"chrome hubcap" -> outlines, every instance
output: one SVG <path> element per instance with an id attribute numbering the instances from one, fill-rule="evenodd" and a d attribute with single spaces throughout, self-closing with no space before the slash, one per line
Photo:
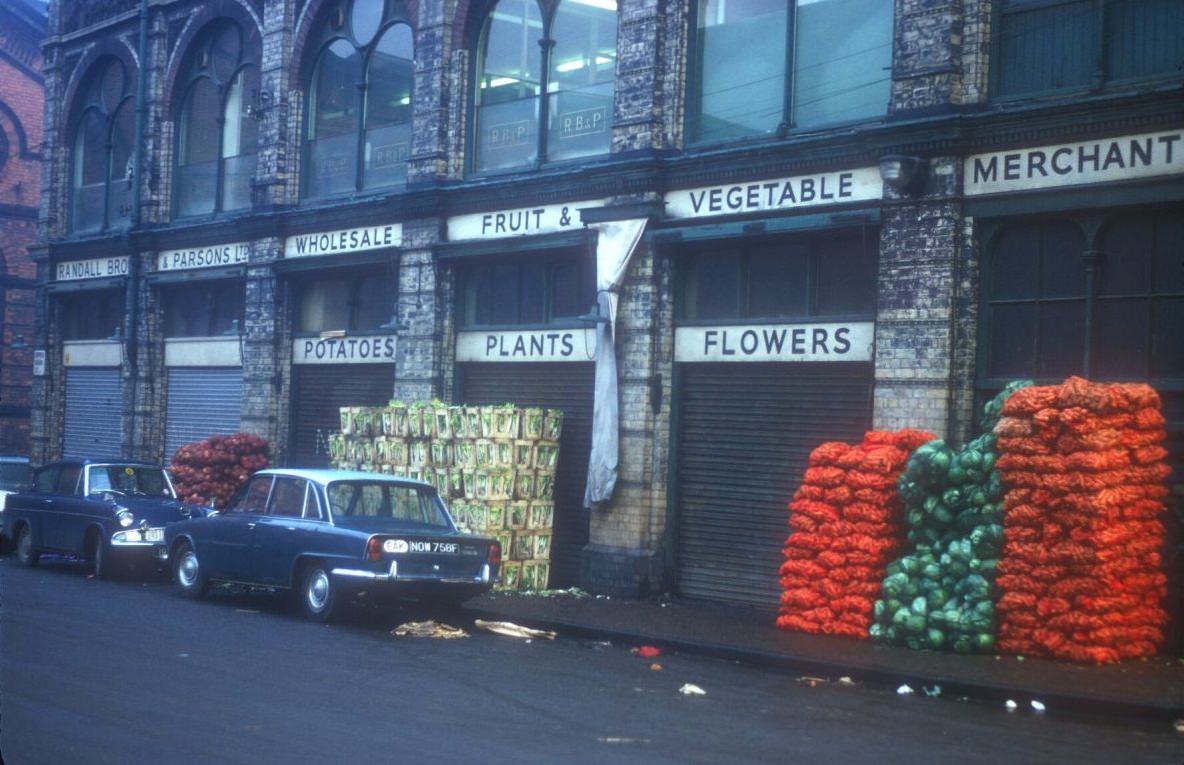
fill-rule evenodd
<path id="1" fill-rule="evenodd" d="M 326 605 L 328 598 L 330 586 L 328 575 L 322 570 L 317 569 L 310 577 L 308 582 L 306 596 L 309 604 L 313 610 L 318 611 L 322 610 Z"/>
<path id="2" fill-rule="evenodd" d="M 198 571 L 198 562 L 196 556 L 192 550 L 187 550 L 179 562 L 178 567 L 178 577 L 182 585 L 188 587 L 193 586 L 197 579 Z"/>

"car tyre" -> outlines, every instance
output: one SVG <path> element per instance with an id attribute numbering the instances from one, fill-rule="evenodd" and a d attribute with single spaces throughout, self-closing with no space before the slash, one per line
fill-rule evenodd
<path id="1" fill-rule="evenodd" d="M 111 549 L 101 536 L 96 535 L 91 542 L 89 556 L 92 573 L 96 579 L 115 579 L 119 571 L 116 559 L 112 559 Z"/>
<path id="2" fill-rule="evenodd" d="M 193 599 L 202 598 L 206 593 L 209 586 L 209 580 L 191 544 L 184 542 L 179 545 L 173 556 L 173 580 L 178 590 L 183 596 Z"/>
<path id="3" fill-rule="evenodd" d="M 340 612 L 341 599 L 338 585 L 334 581 L 328 567 L 321 563 L 315 562 L 305 567 L 300 585 L 300 602 L 304 615 L 311 621 L 319 623 L 327 623 L 336 619 Z"/>
<path id="4" fill-rule="evenodd" d="M 23 566 L 32 567 L 38 564 L 40 557 L 40 552 L 33 546 L 32 535 L 30 527 L 26 525 L 22 525 L 17 535 L 16 547 L 18 560 Z"/>

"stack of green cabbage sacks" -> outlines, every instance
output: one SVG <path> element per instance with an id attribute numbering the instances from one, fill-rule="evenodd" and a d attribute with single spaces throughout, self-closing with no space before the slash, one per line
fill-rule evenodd
<path id="1" fill-rule="evenodd" d="M 881 598 L 874 604 L 874 622 L 869 631 L 871 639 L 914 649 L 951 649 L 959 653 L 991 652 L 994 646 L 996 630 L 994 595 L 995 568 L 1003 543 L 1003 489 L 1000 472 L 993 468 L 998 455 L 993 430 L 1005 399 L 1016 389 L 1032 384 L 1026 381 L 1013 383 L 984 406 L 983 434 L 956 452 L 939 439 L 923 445 L 913 453 L 897 485 L 905 508 L 908 536 L 916 551 L 888 565 Z"/>

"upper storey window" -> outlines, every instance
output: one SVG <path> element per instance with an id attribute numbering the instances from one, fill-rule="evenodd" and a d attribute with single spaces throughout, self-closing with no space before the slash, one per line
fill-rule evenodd
<path id="1" fill-rule="evenodd" d="M 893 3 L 882 0 L 699 0 L 689 129 L 691 142 L 704 143 L 784 134 L 792 130 L 875 118 L 886 115 L 890 96 L 893 23 Z"/>
<path id="2" fill-rule="evenodd" d="M 251 203 L 251 180 L 254 173 L 257 144 L 257 123 L 247 106 L 258 99 L 259 73 L 257 65 L 257 40 L 248 41 L 238 26 L 223 22 L 208 29 L 198 40 L 191 53 L 181 82 L 184 92 L 178 125 L 176 193 L 176 216 L 181 217 L 247 208 Z"/>
<path id="3" fill-rule="evenodd" d="M 492 171 L 525 167 L 541 162 L 573 159 L 610 151 L 616 55 L 617 3 L 613 0 L 562 0 L 539 3 L 534 0 L 499 0 L 485 19 L 480 41 L 475 92 L 475 132 L 473 170 Z"/>
<path id="4" fill-rule="evenodd" d="M 81 233 L 128 227 L 131 218 L 135 108 L 130 79 L 123 63 L 109 57 L 94 67 L 81 91 L 81 114 L 75 129 L 73 144 L 71 186 L 71 226 L 73 231 Z"/>
<path id="5" fill-rule="evenodd" d="M 405 184 L 411 143 L 414 60 L 412 32 L 403 3 L 392 0 L 353 0 L 334 7 L 323 21 L 311 74 L 304 194 L 306 198 L 319 198 Z"/>
<path id="6" fill-rule="evenodd" d="M 1180 76 L 1184 62 L 1184 4 L 1177 0 L 1001 0 L 998 9 L 994 94 L 1001 98 L 1031 96 L 1060 92 L 1098 90 L 1115 83 Z"/>

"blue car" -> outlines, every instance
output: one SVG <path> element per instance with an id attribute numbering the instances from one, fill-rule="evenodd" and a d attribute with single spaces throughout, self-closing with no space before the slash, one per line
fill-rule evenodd
<path id="1" fill-rule="evenodd" d="M 325 623 L 340 615 L 344 605 L 356 595 L 405 597 L 452 605 L 490 589 L 497 580 L 501 561 L 501 546 L 494 540 L 459 532 L 433 485 L 376 473 L 328 470 L 271 469 L 256 472 L 224 510 L 208 517 L 175 523 L 165 529 L 165 548 L 172 567 L 174 582 L 181 594 L 193 598 L 204 596 L 212 580 L 290 590 L 308 619 Z"/>
<path id="2" fill-rule="evenodd" d="M 212 508 L 185 504 L 178 500 L 171 478 L 162 466 L 146 462 L 119 460 L 63 459 L 36 469 L 29 490 L 7 496 L 3 518 L 3 535 L 14 541 L 19 562 L 27 566 L 36 566 L 43 553 L 65 554 L 85 560 L 98 578 L 110 577 L 131 561 L 154 562 L 159 559 L 159 548 L 167 524 L 212 512 Z"/>

